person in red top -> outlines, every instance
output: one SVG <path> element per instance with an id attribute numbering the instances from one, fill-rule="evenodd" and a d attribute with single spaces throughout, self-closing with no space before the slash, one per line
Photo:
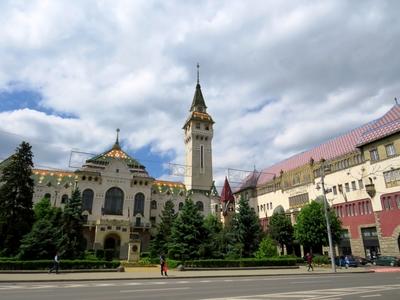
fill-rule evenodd
<path id="1" fill-rule="evenodd" d="M 309 272 L 311 268 L 311 271 L 313 271 L 312 260 L 312 254 L 308 253 L 306 255 L 307 265 L 308 263 L 308 270 Z"/>

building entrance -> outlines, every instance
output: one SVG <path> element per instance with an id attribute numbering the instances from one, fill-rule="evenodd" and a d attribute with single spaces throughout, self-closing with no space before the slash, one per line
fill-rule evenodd
<path id="1" fill-rule="evenodd" d="M 366 228 L 362 228 L 361 230 L 363 241 L 365 253 L 365 257 L 369 259 L 376 259 L 377 257 L 380 253 L 380 249 L 379 240 L 377 234 L 376 227 L 370 227 Z"/>
<path id="2" fill-rule="evenodd" d="M 120 247 L 120 242 L 121 244 L 120 238 L 119 236 L 115 234 L 111 234 L 106 237 L 104 243 L 104 250 L 107 252 L 111 252 L 111 254 L 113 258 L 117 258 L 119 257 Z"/>

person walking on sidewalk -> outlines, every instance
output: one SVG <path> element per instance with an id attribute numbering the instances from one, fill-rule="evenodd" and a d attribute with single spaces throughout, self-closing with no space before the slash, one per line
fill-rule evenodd
<path id="1" fill-rule="evenodd" d="M 308 253 L 306 255 L 307 265 L 308 263 L 308 270 L 306 271 L 310 271 L 311 268 L 311 271 L 313 271 L 312 260 L 312 254 Z"/>
<path id="2" fill-rule="evenodd" d="M 167 273 L 167 267 L 166 260 L 164 255 L 162 255 L 161 254 L 160 259 L 161 275 L 164 276 L 162 275 L 168 276 Z"/>
<path id="3" fill-rule="evenodd" d="M 55 255 L 53 263 L 53 266 L 49 269 L 49 273 L 52 273 L 54 270 L 56 274 L 58 274 L 59 268 L 59 255 L 58 251 Z"/>

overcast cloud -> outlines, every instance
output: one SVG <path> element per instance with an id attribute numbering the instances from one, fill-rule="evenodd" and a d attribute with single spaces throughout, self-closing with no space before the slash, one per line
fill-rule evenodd
<path id="1" fill-rule="evenodd" d="M 227 168 L 261 169 L 289 156 L 305 150 L 384 114 L 394 103 L 393 98 L 400 95 L 400 82 L 398 74 L 400 67 L 400 23 L 398 15 L 400 5 L 398 1 L 101 1 L 67 1 L 0 1 L 0 94 L 15 95 L 22 90 L 40 96 L 36 102 L 28 101 L 25 107 L 0 103 L 0 157 L 9 156 L 22 137 L 34 145 L 35 161 L 39 165 L 67 168 L 70 149 L 99 153 L 111 146 L 115 138 L 115 128 L 120 128 L 125 150 L 137 157 L 145 149 L 160 161 L 158 175 L 168 179 L 167 170 L 161 170 L 164 162 L 184 163 L 183 125 L 190 107 L 196 83 L 196 62 L 200 63 L 200 80 L 208 111 L 216 122 L 213 144 L 214 174 L 220 185 Z M 23 101 L 16 96 L 12 101 Z"/>

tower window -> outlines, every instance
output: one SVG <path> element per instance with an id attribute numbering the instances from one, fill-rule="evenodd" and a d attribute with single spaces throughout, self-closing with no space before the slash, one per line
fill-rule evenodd
<path id="1" fill-rule="evenodd" d="M 198 121 L 196 124 L 196 129 L 200 129 L 200 123 Z"/>
<path id="2" fill-rule="evenodd" d="M 200 147 L 200 168 L 203 169 L 204 167 L 204 147 L 202 144 Z"/>
<path id="3" fill-rule="evenodd" d="M 207 124 L 205 127 L 205 130 L 209 130 L 209 126 Z"/>

